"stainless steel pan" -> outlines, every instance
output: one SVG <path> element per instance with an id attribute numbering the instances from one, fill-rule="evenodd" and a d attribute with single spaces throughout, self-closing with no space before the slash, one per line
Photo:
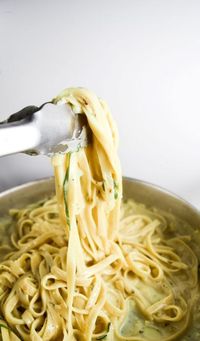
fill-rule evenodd
<path id="1" fill-rule="evenodd" d="M 124 177 L 123 182 L 123 188 L 124 198 L 132 198 L 139 202 L 143 203 L 148 206 L 156 207 L 165 211 L 170 212 L 189 223 L 196 228 L 200 225 L 200 212 L 186 201 L 162 188 L 143 181 Z M 54 193 L 54 178 L 47 178 L 41 180 L 28 183 L 11 189 L 1 193 L 0 196 L 0 217 L 7 214 L 9 208 L 19 208 L 25 205 L 49 196 Z"/>

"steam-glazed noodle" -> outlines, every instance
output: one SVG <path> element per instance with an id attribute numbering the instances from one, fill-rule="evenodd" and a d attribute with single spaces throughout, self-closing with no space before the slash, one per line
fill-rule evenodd
<path id="1" fill-rule="evenodd" d="M 55 104 L 63 100 L 70 105 L 75 113 L 85 113 L 93 133 L 93 140 L 91 145 L 74 153 L 55 156 L 52 161 L 54 166 L 56 185 L 56 197 L 27 207 L 21 210 L 11 209 L 12 223 L 2 223 L 2 239 L 0 271 L 0 314 L 2 318 L 1 325 L 6 326 L 1 328 L 1 337 L 2 341 L 17 340 L 79 340 L 112 340 L 163 341 L 174 340 L 186 330 L 197 295 L 198 285 L 197 258 L 187 243 L 187 237 L 169 237 L 170 224 L 169 219 L 158 213 L 148 210 L 143 206 L 135 203 L 131 200 L 121 203 L 122 191 L 122 179 L 117 152 L 118 136 L 107 105 L 92 93 L 83 89 L 67 89 L 54 100 Z M 5 233 L 11 229 L 11 243 Z"/>

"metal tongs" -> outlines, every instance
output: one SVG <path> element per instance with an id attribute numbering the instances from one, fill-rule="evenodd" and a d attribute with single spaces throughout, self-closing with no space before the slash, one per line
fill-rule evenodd
<path id="1" fill-rule="evenodd" d="M 87 123 L 87 117 L 83 114 L 74 114 L 70 106 L 65 103 L 59 104 L 54 104 L 51 102 L 47 102 L 39 107 L 35 106 L 29 106 L 12 115 L 6 120 L 0 123 L 0 156 L 3 156 L 21 152 L 31 155 L 37 155 L 41 154 L 51 156 L 57 153 L 66 153 L 75 151 L 82 147 L 87 146 L 90 141 L 91 135 L 90 129 Z"/>

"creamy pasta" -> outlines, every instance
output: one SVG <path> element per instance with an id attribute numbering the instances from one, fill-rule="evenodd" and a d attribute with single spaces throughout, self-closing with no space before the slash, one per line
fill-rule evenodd
<path id="1" fill-rule="evenodd" d="M 108 107 L 105 102 L 89 91 L 81 88 L 66 89 L 52 101 L 57 104 L 62 100 L 72 107 L 73 112 L 85 114 L 92 132 L 92 143 L 87 147 L 65 155 L 55 155 L 52 160 L 55 176 L 56 196 L 19 210 L 15 209 L 10 210 L 11 222 L 3 222 L 0 227 L 4 237 L 6 229 L 10 231 L 10 238 L 6 237 L 1 241 L 0 254 L 0 316 L 1 337 L 3 341 L 18 340 L 49 341 L 47 340 L 73 341 L 77 340 L 84 341 L 104 340 L 109 341 L 131 340 L 140 341 L 175 340 L 185 333 L 191 321 L 192 312 L 198 297 L 198 262 L 197 257 L 188 243 L 189 237 L 172 234 L 168 234 L 170 223 L 164 214 L 150 210 L 132 200 L 122 201 L 122 178 L 119 160 L 117 155 L 118 135 Z"/>

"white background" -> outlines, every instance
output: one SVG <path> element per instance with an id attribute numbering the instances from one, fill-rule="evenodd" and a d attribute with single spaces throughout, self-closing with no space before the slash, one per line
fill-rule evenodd
<path id="1" fill-rule="evenodd" d="M 0 0 L 0 119 L 4 119 L 10 114 L 29 104 L 37 105 L 52 98 L 62 89 L 69 86 L 84 86 L 93 90 L 108 101 L 119 128 L 120 138 L 120 154 L 123 170 L 123 174 L 155 183 L 173 191 L 200 207 L 200 1 L 188 0 L 81 0 L 34 1 L 22 0 Z M 18 154 L 0 159 L 0 190 L 35 179 L 51 175 L 52 171 L 49 158 L 43 157 L 33 157 Z"/>

